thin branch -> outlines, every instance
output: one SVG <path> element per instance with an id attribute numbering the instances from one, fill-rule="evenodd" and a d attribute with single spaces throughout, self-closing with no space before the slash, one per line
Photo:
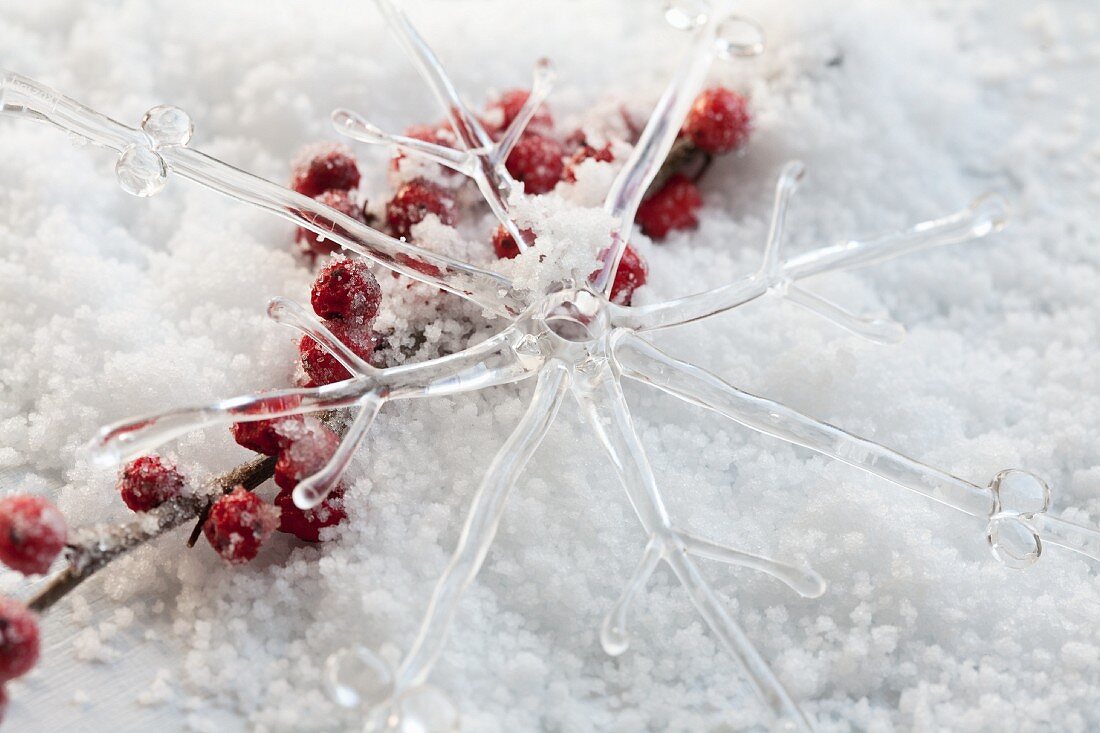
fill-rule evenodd
<path id="1" fill-rule="evenodd" d="M 261 456 L 217 477 L 209 483 L 209 491 L 175 498 L 132 521 L 116 525 L 99 525 L 78 529 L 73 535 L 67 549 L 68 567 L 49 581 L 34 594 L 27 604 L 34 611 L 43 613 L 102 568 L 137 547 L 199 516 L 210 503 L 210 495 L 218 492 L 227 493 L 240 484 L 248 490 L 254 490 L 273 475 L 276 461 L 274 457 Z"/>

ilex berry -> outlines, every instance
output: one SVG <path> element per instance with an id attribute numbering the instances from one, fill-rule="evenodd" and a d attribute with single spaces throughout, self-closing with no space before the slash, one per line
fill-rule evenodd
<path id="1" fill-rule="evenodd" d="M 511 125 L 528 99 L 531 92 L 524 89 L 513 89 L 503 93 L 498 100 L 488 105 L 485 117 L 483 121 L 487 129 L 495 135 L 503 134 Z M 536 111 L 527 128 L 532 131 L 547 132 L 553 128 L 553 118 L 546 107 L 542 104 Z"/>
<path id="2" fill-rule="evenodd" d="M 702 197 L 695 184 L 688 178 L 680 173 L 671 177 L 662 187 L 643 202 L 637 211 L 636 220 L 644 233 L 656 240 L 661 240 L 674 230 L 692 229 L 698 226 L 697 212 L 702 205 Z"/>
<path id="3" fill-rule="evenodd" d="M 518 246 L 514 238 L 502 224 L 494 233 L 492 239 L 492 245 L 496 256 L 500 259 L 512 259 L 519 255 L 520 251 Z M 532 230 L 528 229 L 524 229 L 520 231 L 528 244 L 533 243 L 535 238 Z"/>
<path id="4" fill-rule="evenodd" d="M 291 188 L 297 192 L 312 198 L 329 191 L 348 191 L 357 187 L 360 181 L 360 173 L 355 159 L 350 149 L 343 145 L 332 143 L 320 143 L 309 147 L 299 153 L 292 165 Z"/>
<path id="5" fill-rule="evenodd" d="M 305 378 L 299 381 L 303 386 L 314 387 L 329 384 L 351 378 L 350 372 L 334 357 L 311 337 L 303 336 L 299 342 L 299 358 Z M 339 321 L 331 321 L 326 324 L 336 337 L 362 359 L 370 361 L 377 343 L 376 335 L 368 328 L 364 328 L 355 323 L 347 325 Z"/>
<path id="6" fill-rule="evenodd" d="M 642 258 L 629 244 L 625 249 L 616 272 L 610 299 L 613 303 L 629 306 L 634 292 L 646 283 L 648 272 L 647 266 Z"/>
<path id="7" fill-rule="evenodd" d="M 242 564 L 255 558 L 261 546 L 275 530 L 279 522 L 279 509 L 266 503 L 258 496 L 238 485 L 232 493 L 219 497 L 212 507 L 203 528 L 204 534 L 214 549 L 223 559 L 232 564 Z"/>
<path id="8" fill-rule="evenodd" d="M 525 192 L 529 194 L 543 194 L 553 189 L 563 175 L 565 150 L 563 144 L 552 138 L 538 133 L 530 133 L 524 135 L 518 142 L 506 161 L 506 168 L 511 176 L 524 184 Z"/>
<path id="9" fill-rule="evenodd" d="M 353 198 L 351 192 L 340 190 L 333 190 L 322 193 L 316 197 L 317 201 L 359 222 L 363 221 L 363 208 Z M 312 256 L 329 254 L 340 249 L 340 245 L 330 237 L 300 226 L 297 236 L 297 242 L 302 252 Z M 333 231 L 331 227 L 320 222 L 326 232 Z"/>
<path id="10" fill-rule="evenodd" d="M 743 96 L 726 88 L 716 87 L 704 91 L 696 99 L 683 126 L 683 131 L 697 147 L 709 153 L 718 154 L 729 152 L 741 147 L 747 140 L 751 131 L 751 120 L 747 102 Z"/>
<path id="11" fill-rule="evenodd" d="M 318 420 L 309 418 L 300 426 L 289 445 L 282 451 L 276 464 L 274 478 L 277 485 L 284 491 L 291 491 L 301 480 L 314 474 L 326 465 L 340 444 L 340 439 L 338 435 Z"/>
<path id="12" fill-rule="evenodd" d="M 0 597 L 0 684 L 24 675 L 33 668 L 39 658 L 40 650 L 39 629 L 36 617 L 25 605 L 11 598 Z"/>
<path id="13" fill-rule="evenodd" d="M 405 131 L 405 137 L 431 143 L 445 147 L 457 148 L 457 138 L 449 124 L 444 122 L 432 125 L 425 124 L 412 126 Z M 405 161 L 413 159 L 407 158 L 402 152 L 397 152 L 391 160 L 391 171 L 412 171 L 416 169 L 412 166 L 407 166 Z M 456 171 L 441 165 L 435 165 L 434 169 L 446 177 L 458 175 Z"/>
<path id="14" fill-rule="evenodd" d="M 596 148 L 586 143 L 582 143 L 564 165 L 563 180 L 571 183 L 576 181 L 576 168 L 586 160 L 592 160 L 603 163 L 609 163 L 615 160 L 609 143 L 600 148 Z"/>
<path id="15" fill-rule="evenodd" d="M 64 546 L 67 538 L 67 525 L 61 513 L 52 503 L 41 497 L 29 495 L 14 495 L 0 499 L 0 562 L 26 575 L 45 573 Z"/>
<path id="16" fill-rule="evenodd" d="M 455 225 L 457 218 L 457 212 L 454 198 L 438 185 L 424 179 L 417 179 L 403 184 L 386 206 L 386 221 L 391 233 L 394 237 L 408 239 L 411 235 L 411 229 L 430 215 L 436 215 L 444 225 Z"/>
<path id="17" fill-rule="evenodd" d="M 344 508 L 344 490 L 338 487 L 327 496 L 318 507 L 310 510 L 299 509 L 294 503 L 291 491 L 281 491 L 274 500 L 281 512 L 278 530 L 295 536 L 304 541 L 319 542 L 321 529 L 339 524 L 347 517 Z"/>
<path id="18" fill-rule="evenodd" d="M 288 434 L 294 425 L 303 419 L 300 415 L 255 421 L 239 422 L 231 426 L 231 432 L 236 442 L 243 447 L 270 456 L 277 455 L 286 443 Z M 300 398 L 295 396 L 287 396 L 275 399 L 276 405 L 284 410 L 297 406 L 300 402 Z"/>
<path id="19" fill-rule="evenodd" d="M 348 320 L 355 319 L 368 327 L 378 314 L 382 296 L 378 282 L 364 260 L 338 259 L 327 265 L 317 276 L 311 291 L 311 302 L 316 315 L 328 320 Z"/>
<path id="20" fill-rule="evenodd" d="M 174 465 L 155 455 L 141 457 L 125 465 L 119 475 L 117 484 L 122 498 L 127 507 L 136 512 L 146 512 L 179 495 L 184 485 L 185 478 Z"/>

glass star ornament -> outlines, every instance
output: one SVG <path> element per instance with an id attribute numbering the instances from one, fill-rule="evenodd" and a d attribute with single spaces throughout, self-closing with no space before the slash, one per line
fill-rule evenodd
<path id="1" fill-rule="evenodd" d="M 166 105 L 151 109 L 137 129 L 123 125 L 24 77 L 1 71 L 3 114 L 43 121 L 118 153 L 118 183 L 137 197 L 157 194 L 173 173 L 284 218 L 389 269 L 461 296 L 508 323 L 495 336 L 450 356 L 389 368 L 376 368 L 359 357 L 311 314 L 291 301 L 275 298 L 268 309 L 271 317 L 313 338 L 353 375 L 348 380 L 320 387 L 277 390 L 124 421 L 102 429 L 93 446 L 106 464 L 125 461 L 196 428 L 336 409 L 357 411 L 328 465 L 295 487 L 294 502 L 303 509 L 318 505 L 336 485 L 382 406 L 393 400 L 442 396 L 535 380 L 534 394 L 524 416 L 488 465 L 449 564 L 435 587 L 415 641 L 395 669 L 360 645 L 336 653 L 325 664 L 329 687 L 338 703 L 363 712 L 367 730 L 449 732 L 459 725 L 455 707 L 427 682 L 445 643 L 458 603 L 486 559 L 512 488 L 570 394 L 604 449 L 648 538 L 633 572 L 600 626 L 601 646 L 614 656 L 629 649 L 629 608 L 662 562 L 677 577 L 701 616 L 765 704 L 774 728 L 809 731 L 814 727 L 716 596 L 699 568 L 702 560 L 741 566 L 767 573 L 807 598 L 822 595 L 826 584 L 816 572 L 719 544 L 680 529 L 654 477 L 623 394 L 622 379 L 631 379 L 718 413 L 743 426 L 834 458 L 976 518 L 995 557 L 1012 568 L 1028 567 L 1052 544 L 1100 561 L 1100 532 L 1050 515 L 1051 491 L 1041 478 L 1016 468 L 1003 471 L 979 485 L 728 383 L 718 376 L 657 349 L 645 334 L 707 318 L 767 296 L 786 299 L 857 335 L 880 342 L 896 342 L 906 333 L 898 322 L 855 314 L 803 288 L 803 281 L 823 273 L 865 266 L 918 250 L 979 239 L 1001 229 L 1008 207 L 997 195 L 986 195 L 956 213 L 874 239 L 848 241 L 790 256 L 784 248 L 788 205 L 805 171 L 799 162 L 788 163 L 779 173 L 769 231 L 758 270 L 725 286 L 675 300 L 631 308 L 608 299 L 640 202 L 662 164 L 714 59 L 757 55 L 763 48 L 762 32 L 749 20 L 716 10 L 704 0 L 668 2 L 666 19 L 691 35 L 690 46 L 603 203 L 612 226 L 605 239 L 586 243 L 602 262 L 596 274 L 575 273 L 538 292 L 524 290 L 502 275 L 393 238 L 326 206 L 189 148 L 194 125 L 184 111 Z M 503 164 L 552 87 L 553 69 L 544 61 L 536 66 L 531 95 L 510 127 L 495 143 L 462 100 L 431 50 L 393 0 L 375 2 L 442 106 L 459 142 L 458 150 L 383 132 L 358 113 L 343 109 L 332 113 L 336 130 L 360 142 L 393 146 L 404 154 L 437 163 L 469 177 L 522 252 L 530 247 L 512 214 L 513 202 L 524 195 Z"/>

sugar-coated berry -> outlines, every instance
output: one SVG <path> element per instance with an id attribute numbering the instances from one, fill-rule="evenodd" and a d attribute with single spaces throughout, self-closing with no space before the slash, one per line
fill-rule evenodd
<path id="1" fill-rule="evenodd" d="M 525 89 L 513 89 L 505 92 L 495 101 L 488 105 L 487 112 L 483 121 L 488 130 L 495 135 L 503 134 L 511 125 L 530 96 L 530 91 Z M 536 111 L 526 129 L 534 131 L 550 131 L 553 126 L 553 119 L 551 114 L 543 103 Z"/>
<path id="2" fill-rule="evenodd" d="M 751 131 L 751 119 L 746 98 L 731 90 L 719 86 L 703 91 L 695 100 L 684 124 L 683 131 L 698 148 L 713 154 L 727 153 L 740 147 L 747 141 Z"/>
<path id="3" fill-rule="evenodd" d="M 395 237 L 408 239 L 411 235 L 411 228 L 431 214 L 437 215 L 444 225 L 453 226 L 457 220 L 457 209 L 453 197 L 438 185 L 424 179 L 417 179 L 403 184 L 386 206 L 386 221 L 391 233 Z"/>
<path id="4" fill-rule="evenodd" d="M 269 456 L 278 455 L 287 440 L 286 435 L 293 425 L 303 420 L 300 414 L 264 420 L 233 423 L 231 432 L 236 442 L 244 448 Z M 287 409 L 295 407 L 301 402 L 300 396 L 288 396 L 269 398 L 271 407 L 279 409 Z M 257 406 L 240 411 L 246 414 L 254 414 L 260 411 Z"/>
<path id="5" fill-rule="evenodd" d="M 360 181 L 360 173 L 352 151 L 346 146 L 336 143 L 326 142 L 308 146 L 299 152 L 292 164 L 291 188 L 297 192 L 312 198 L 329 191 L 346 191 L 356 188 Z"/>
<path id="6" fill-rule="evenodd" d="M 214 502 L 203 528 L 204 534 L 214 549 L 223 559 L 232 564 L 242 564 L 255 558 L 261 546 L 277 527 L 279 522 L 279 509 L 266 503 L 262 499 L 242 486 L 237 486 L 232 493 L 223 495 Z"/>
<path id="7" fill-rule="evenodd" d="M 279 528 L 280 532 L 291 534 L 304 541 L 319 542 L 321 529 L 339 524 L 347 517 L 344 507 L 344 490 L 339 487 L 334 490 L 316 507 L 310 510 L 299 509 L 294 503 L 291 491 L 282 491 L 276 496 L 275 503 L 281 510 Z"/>
<path id="8" fill-rule="evenodd" d="M 117 483 L 122 499 L 128 508 L 136 512 L 146 512 L 179 495 L 185 483 L 184 476 L 175 465 L 156 455 L 149 455 L 137 458 L 124 466 L 120 472 Z"/>
<path id="9" fill-rule="evenodd" d="M 25 674 L 33 668 L 39 658 L 40 650 L 39 628 L 36 615 L 23 604 L 9 597 L 0 597 L 0 683 L 4 683 Z"/>
<path id="10" fill-rule="evenodd" d="M 609 163 L 615 160 L 609 143 L 600 148 L 594 147 L 582 141 L 579 146 L 564 164 L 563 180 L 571 183 L 576 181 L 576 168 L 586 160 L 592 160 L 603 163 Z"/>
<path id="11" fill-rule="evenodd" d="M 356 203 L 350 192 L 342 190 L 334 190 L 324 192 L 315 197 L 317 201 L 338 211 L 360 222 L 364 221 L 362 206 Z M 312 256 L 330 254 L 340 249 L 340 245 L 329 236 L 323 236 L 303 227 L 299 227 L 296 240 L 302 252 Z M 324 229 L 329 229 L 329 225 L 325 225 Z"/>
<path id="12" fill-rule="evenodd" d="M 496 256 L 500 259 L 512 259 L 519 255 L 520 251 L 518 246 L 514 238 L 503 225 L 500 225 L 494 233 L 492 239 L 492 245 Z M 522 229 L 521 232 L 528 244 L 533 243 L 535 238 L 533 230 L 527 229 Z"/>
<path id="13" fill-rule="evenodd" d="M 299 358 L 306 379 L 301 381 L 303 387 L 316 387 L 349 379 L 352 375 L 341 363 L 311 337 L 303 336 L 299 342 Z M 336 337 L 362 359 L 369 361 L 377 343 L 377 337 L 366 325 L 356 320 L 349 321 L 331 321 L 326 324 Z"/>
<path id="14" fill-rule="evenodd" d="M 698 226 L 697 212 L 702 205 L 702 198 L 698 189 L 691 179 L 681 174 L 676 174 L 669 178 L 661 188 L 644 200 L 637 211 L 636 220 L 644 233 L 657 241 L 663 239 L 673 230 L 693 229 Z"/>
<path id="15" fill-rule="evenodd" d="M 541 194 L 552 190 L 563 176 L 565 150 L 563 144 L 552 138 L 538 133 L 527 133 L 520 139 L 506 161 L 506 168 L 512 177 L 523 184 L 526 194 Z"/>
<path id="16" fill-rule="evenodd" d="M 311 303 L 316 315 L 329 320 L 339 320 L 357 318 L 369 326 L 377 316 L 381 302 L 382 294 L 377 280 L 364 261 L 355 259 L 336 259 L 323 268 L 316 278 L 311 291 Z"/>
<path id="17" fill-rule="evenodd" d="M 414 125 L 406 129 L 404 135 L 407 137 L 451 148 L 457 148 L 457 137 L 448 122 L 433 124 L 424 124 Z M 403 152 L 396 152 L 391 160 L 390 166 L 392 171 L 398 171 L 403 168 L 406 157 Z M 437 164 L 436 168 L 446 177 L 457 175 L 457 171 Z"/>
<path id="18" fill-rule="evenodd" d="M 631 304 L 633 293 L 647 282 L 648 269 L 643 259 L 631 246 L 627 245 L 620 260 L 613 284 L 610 300 L 614 303 L 626 306 Z M 592 274 L 593 278 L 598 274 L 598 270 Z"/>
<path id="19" fill-rule="evenodd" d="M 275 468 L 274 479 L 276 484 L 285 491 L 290 491 L 303 479 L 309 477 L 323 468 L 335 452 L 341 440 L 331 429 L 315 418 L 309 418 L 300 427 L 289 444 L 280 454 Z"/>
<path id="20" fill-rule="evenodd" d="M 64 517 L 52 503 L 42 497 L 21 494 L 0 498 L 0 562 L 26 575 L 45 573 L 65 545 L 68 532 Z"/>

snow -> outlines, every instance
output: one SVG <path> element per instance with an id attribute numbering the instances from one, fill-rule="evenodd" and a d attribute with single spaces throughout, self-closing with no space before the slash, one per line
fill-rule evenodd
<path id="1" fill-rule="evenodd" d="M 791 250 L 884 231 L 956 209 L 987 188 L 1002 190 L 1015 204 L 1010 228 L 993 239 L 814 281 L 813 289 L 854 309 L 889 312 L 911 327 L 900 347 L 871 346 L 776 300 L 658 336 L 658 344 L 733 381 L 982 484 L 1005 466 L 1027 467 L 1052 482 L 1055 512 L 1074 505 L 1073 520 L 1100 520 L 1100 347 L 1097 100 L 1086 93 L 1100 82 L 1099 16 L 1090 4 L 850 2 L 743 4 L 768 32 L 769 50 L 760 60 L 717 65 L 713 78 L 750 94 L 758 126 L 744 157 L 722 159 L 707 173 L 702 228 L 658 246 L 636 237 L 652 277 L 636 298 L 647 303 L 725 283 L 758 264 L 774 176 L 782 162 L 799 156 L 810 171 L 791 210 Z M 806 601 L 761 575 L 713 567 L 708 576 L 783 681 L 824 731 L 1091 730 L 1100 727 L 1100 599 L 1095 574 L 1080 558 L 1052 550 L 1027 572 L 1004 570 L 987 553 L 980 524 L 824 458 L 747 432 L 649 391 L 629 389 L 633 412 L 678 524 L 705 536 L 813 566 L 831 582 L 825 597 Z M 327 655 L 352 639 L 399 660 L 454 543 L 481 471 L 523 410 L 530 385 L 460 397 L 387 405 L 353 468 L 346 529 L 337 541 L 314 548 L 279 536 L 250 567 L 226 568 L 205 545 L 184 552 L 182 530 L 109 567 L 46 620 L 44 661 L 29 679 L 10 686 L 9 730 L 178 730 L 321 731 L 357 729 L 321 690 L 320 669 Z M 117 190 L 109 154 L 70 146 L 53 130 L 0 119 L 0 490 L 52 491 L 73 525 L 126 518 L 109 475 L 92 469 L 77 449 L 104 421 L 290 382 L 295 339 L 262 315 L 272 294 L 307 302 L 310 274 L 293 258 L 291 227 L 175 179 L 156 199 L 141 202 Z M 431 680 L 461 708 L 464 731 L 751 730 L 761 711 L 669 572 L 657 571 L 631 620 L 632 650 L 616 660 L 600 652 L 596 631 L 645 542 L 623 494 L 570 404 L 516 488 L 490 559 L 463 602 L 450 643 Z M 303 143 L 332 138 L 327 112 L 340 104 L 364 109 L 386 130 L 440 116 L 373 8 L 201 0 L 185 4 L 122 2 L 114 13 L 63 0 L 0 7 L 1 62 L 133 125 L 154 103 L 176 103 L 196 121 L 195 147 L 278 181 Z M 409 12 L 472 102 L 525 82 L 537 57 L 553 57 L 560 79 L 550 105 L 560 121 L 625 104 L 641 117 L 671 72 L 684 39 L 661 22 L 658 2 L 455 3 L 417 0 Z M 410 358 L 463 345 L 491 331 L 474 306 L 386 276 L 382 324 L 410 334 L 431 324 L 431 340 Z M 192 476 L 227 469 L 249 457 L 219 430 L 177 441 L 173 455 Z M 369 199 L 384 200 L 385 154 L 362 146 Z M 560 237 L 584 239 L 602 220 L 568 211 L 553 222 Z M 555 195 L 578 206 L 598 199 L 597 171 Z M 458 244 L 457 257 L 489 259 L 489 245 Z M 468 239 L 490 232 L 488 218 L 464 226 Z M 532 217 L 543 221 L 550 199 L 532 204 Z M 5 592 L 23 590 L 4 575 Z"/>

